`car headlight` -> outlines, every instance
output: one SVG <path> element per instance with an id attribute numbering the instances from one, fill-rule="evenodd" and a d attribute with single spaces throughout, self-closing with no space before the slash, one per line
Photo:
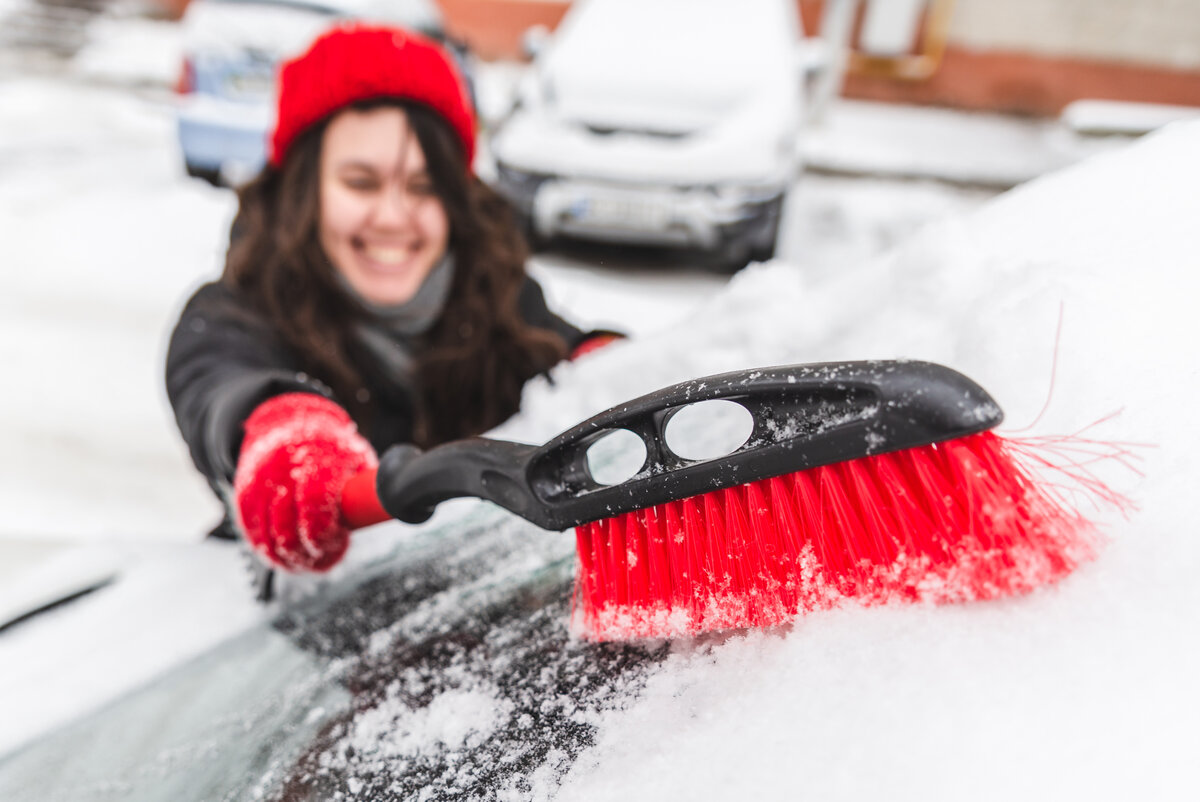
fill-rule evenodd
<path id="1" fill-rule="evenodd" d="M 765 203 L 777 198 L 783 193 L 784 188 L 777 184 L 722 184 L 712 185 L 708 189 L 720 202 L 731 205 L 755 205 Z"/>
<path id="2" fill-rule="evenodd" d="M 538 189 L 550 176 L 543 174 L 526 171 L 515 168 L 500 162 L 496 163 L 498 183 L 498 189 L 512 200 L 531 202 Z"/>

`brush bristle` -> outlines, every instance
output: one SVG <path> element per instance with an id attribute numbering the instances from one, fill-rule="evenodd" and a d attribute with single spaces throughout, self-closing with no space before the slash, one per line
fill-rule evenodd
<path id="1" fill-rule="evenodd" d="M 893 600 L 944 602 L 985 599 L 1020 594 L 1061 578 L 1094 555 L 1097 543 L 1092 528 L 1081 515 L 1041 485 L 1021 465 L 1009 443 L 990 431 L 955 440 L 831 465 L 738 486 L 577 527 L 579 566 L 575 595 L 575 622 L 584 637 L 597 640 L 669 637 L 730 628 L 770 626 L 785 623 L 800 613 L 829 608 L 847 599 L 873 605 Z"/>

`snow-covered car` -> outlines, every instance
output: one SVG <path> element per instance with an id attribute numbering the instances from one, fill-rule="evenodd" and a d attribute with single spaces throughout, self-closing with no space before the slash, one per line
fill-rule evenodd
<path id="1" fill-rule="evenodd" d="M 568 635 L 573 538 L 538 530 L 484 503 L 451 501 L 421 530 L 392 524 L 358 534 L 350 555 L 362 573 L 329 578 L 330 588 L 115 700 L 47 735 L 0 752 L 0 799 L 7 800 L 551 800 L 733 800 L 1190 799 L 1195 796 L 1200 643 L 1197 541 L 1191 503 L 1200 433 L 1178 414 L 1178 399 L 1200 395 L 1200 372 L 1178 368 L 1195 362 L 1194 263 L 1200 124 L 1192 122 L 1030 183 L 973 212 L 929 222 L 888 253 L 827 272 L 780 260 L 744 271 L 684 320 L 558 369 L 554 382 L 535 380 L 501 436 L 535 444 L 604 407 L 675 380 L 738 367 L 863 356 L 908 356 L 954 363 L 996 392 L 1017 432 L 1043 442 L 1064 443 L 1054 432 L 1080 432 L 1083 440 L 1065 445 L 1081 476 L 1102 479 L 1141 504 L 1127 515 L 1087 508 L 1111 539 L 1097 559 L 1058 584 L 1016 599 L 957 605 L 848 605 L 765 631 L 732 631 L 673 642 L 593 645 Z M 181 649 L 176 632 L 238 617 L 244 586 L 197 545 L 176 557 L 196 567 L 188 582 L 171 581 L 162 561 L 130 565 L 128 575 L 75 608 L 0 637 L 0 722 L 24 716 L 63 717 L 59 701 L 127 674 L 145 677 L 145 653 Z M 57 147 L 0 194 L 4 207 L 43 215 L 12 231 L 21 253 L 96 245 L 45 235 L 71 220 L 100 233 L 145 220 L 96 193 L 83 203 L 28 204 L 34 190 L 58 169 L 62 196 L 77 199 L 76 171 L 86 158 Z M 72 495 L 44 495 L 8 481 L 42 508 L 54 500 L 52 525 L 79 527 L 105 513 L 94 470 Z M 15 296 L 13 336 L 32 329 L 51 284 L 27 288 L 3 274 Z M 117 393 L 108 404 L 142 413 L 83 434 L 134 439 L 151 415 Z M 1092 439 L 1111 440 L 1131 459 L 1145 457 L 1145 476 L 1074 449 Z M 138 209 L 162 208 L 160 161 L 132 158 L 115 164 L 148 172 Z M 50 341 L 71 356 L 97 338 L 90 318 Z M 101 298 L 107 286 L 85 258 L 59 258 L 75 279 Z M 107 470 L 136 471 L 140 452 L 100 439 Z M 123 510 L 126 517 L 155 502 L 166 485 L 144 483 Z M 54 482 L 86 457 L 71 440 L 52 465 Z M 138 339 L 100 330 L 106 352 L 136 354 Z M 35 472 L 50 440 L 37 434 L 18 468 Z M 195 220 L 148 245 L 176 252 Z M 8 409 L 10 420 L 44 410 L 51 394 Z M 865 185 L 872 206 L 900 207 L 895 194 Z M 137 265 L 150 291 L 166 257 Z M 95 415 L 103 394 L 80 403 L 71 395 L 75 415 Z M 626 304 L 651 310 L 662 301 L 631 292 Z M 56 271 L 23 271 L 29 277 L 62 284 Z M 18 351 L 12 357 L 30 363 L 48 351 Z M 10 518 L 23 511 L 10 491 Z"/>
<path id="2" fill-rule="evenodd" d="M 188 173 L 218 183 L 236 184 L 252 176 L 265 163 L 267 135 L 273 120 L 274 81 L 278 62 L 301 51 L 319 32 L 343 20 L 358 19 L 399 25 L 418 30 L 444 43 L 456 56 L 470 79 L 469 54 L 464 45 L 446 37 L 438 5 L 430 0 L 192 0 L 182 21 L 184 58 L 179 81 L 178 128 L 180 146 Z"/>
<path id="3" fill-rule="evenodd" d="M 800 21 L 791 0 L 700 0 L 684 3 L 673 0 L 581 0 L 573 5 L 518 89 L 514 110 L 492 138 L 497 189 L 515 205 L 534 241 L 555 236 L 698 249 L 717 254 L 724 263 L 739 267 L 749 258 L 769 258 L 773 253 L 785 194 L 799 166 L 796 142 L 804 103 Z"/>

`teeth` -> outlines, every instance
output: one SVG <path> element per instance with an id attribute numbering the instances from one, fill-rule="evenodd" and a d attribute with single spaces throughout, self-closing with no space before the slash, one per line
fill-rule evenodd
<path id="1" fill-rule="evenodd" d="M 364 249 L 365 255 L 371 260 L 385 264 L 392 265 L 397 265 L 405 261 L 410 255 L 410 248 L 384 247 L 372 247 Z"/>

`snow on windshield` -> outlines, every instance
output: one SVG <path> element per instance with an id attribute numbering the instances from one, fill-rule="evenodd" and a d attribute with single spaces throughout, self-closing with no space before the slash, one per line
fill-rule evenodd
<path id="1" fill-rule="evenodd" d="M 288 613 L 276 624 L 302 648 L 330 660 L 327 678 L 354 690 L 353 707 L 332 712 L 299 760 L 284 755 L 272 769 L 285 783 L 267 798 L 325 799 L 349 777 L 360 799 L 528 798 L 548 795 L 578 754 L 596 742 L 597 726 L 605 711 L 623 707 L 636 698 L 649 670 L 667 655 L 666 644 L 590 644 L 571 638 L 567 628 L 573 567 L 572 537 L 542 531 L 486 505 L 467 503 L 464 515 L 411 539 L 387 560 L 392 567 L 341 600 Z"/>
<path id="2" fill-rule="evenodd" d="M 736 3 L 686 0 L 594 0 L 564 20 L 546 57 L 541 78 L 548 94 L 547 100 L 566 118 L 600 126 L 645 125 L 648 119 L 667 132 L 686 132 L 713 123 L 763 86 L 785 81 L 798 92 L 800 76 L 793 74 L 794 23 L 784 2 L 769 0 Z"/>

